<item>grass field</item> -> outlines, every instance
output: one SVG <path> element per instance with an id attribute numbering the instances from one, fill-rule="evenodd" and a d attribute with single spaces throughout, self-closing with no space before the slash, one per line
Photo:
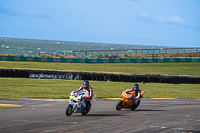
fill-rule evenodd
<path id="1" fill-rule="evenodd" d="M 200 75 L 200 63 L 198 62 L 189 62 L 159 63 L 54 63 L 34 62 L 27 62 L 7 61 L 0 61 L 0 68 L 17 68 L 38 69 L 45 69 L 50 70 L 48 69 L 57 70 L 66 70 L 85 71 L 106 72 L 126 73 L 129 74 L 154 74 L 175 75 Z"/>
<path id="2" fill-rule="evenodd" d="M 51 79 L 41 79 L 19 78 L 0 78 L 0 85 L 1 83 L 0 92 L 0 97 L 9 98 L 34 98 L 57 99 L 66 99 L 71 91 L 74 90 L 78 89 L 82 83 L 82 81 L 71 80 Z M 153 83 L 147 83 L 145 84 L 140 84 L 140 89 L 144 91 L 145 91 L 144 97 L 147 98 L 187 98 L 200 99 L 200 85 L 198 84 L 175 84 Z M 90 81 L 90 84 L 98 98 L 120 98 L 121 94 L 122 91 L 133 86 L 134 83 L 120 82 Z"/>
<path id="3" fill-rule="evenodd" d="M 23 68 L 30 69 L 63 70 L 88 71 L 99 72 L 111 72 L 133 74 L 152 74 L 175 75 L 200 75 L 200 62 L 189 62 L 167 63 L 104 63 L 100 64 L 80 63 L 54 63 L 32 62 L 27 62 L 5 61 L 0 61 L 0 68 Z M 0 92 L 0 97 L 11 98 L 47 98 L 60 99 L 68 98 L 69 93 L 73 90 L 78 89 L 82 82 L 82 81 L 51 79 L 44 79 L 10 78 L 0 78 L 0 85 L 1 83 Z M 140 88 L 145 91 L 144 97 L 149 98 L 189 98 L 200 99 L 200 84 L 175 84 L 153 83 L 148 83 L 146 84 L 141 84 Z M 94 92 L 98 98 L 119 98 L 122 91 L 133 86 L 134 83 L 116 82 L 110 82 L 90 81 L 92 88 L 93 86 Z"/>

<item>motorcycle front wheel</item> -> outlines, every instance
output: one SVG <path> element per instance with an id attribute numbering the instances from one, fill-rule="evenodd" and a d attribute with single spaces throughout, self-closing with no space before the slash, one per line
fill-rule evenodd
<path id="1" fill-rule="evenodd" d="M 73 106 L 69 104 L 66 109 L 66 115 L 68 116 L 72 115 L 73 111 Z"/>
<path id="2" fill-rule="evenodd" d="M 120 100 L 117 104 L 116 106 L 116 110 L 121 110 L 123 106 L 122 107 L 123 101 Z"/>

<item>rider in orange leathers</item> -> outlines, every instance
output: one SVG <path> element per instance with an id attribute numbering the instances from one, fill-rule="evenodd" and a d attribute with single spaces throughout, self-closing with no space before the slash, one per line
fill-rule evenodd
<path id="1" fill-rule="evenodd" d="M 130 91 L 135 92 L 135 102 L 134 100 L 135 105 L 137 105 L 139 100 L 140 100 L 141 96 L 141 90 L 139 89 L 139 85 L 138 84 L 134 84 L 132 89 L 129 88 L 127 91 Z"/>

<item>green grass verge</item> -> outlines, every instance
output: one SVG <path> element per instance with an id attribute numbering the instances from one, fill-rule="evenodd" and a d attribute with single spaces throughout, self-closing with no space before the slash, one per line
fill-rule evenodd
<path id="1" fill-rule="evenodd" d="M 184 62 L 164 63 L 54 63 L 34 62 L 29 62 L 9 61 L 0 61 L 0 67 L 7 68 L 17 68 L 38 69 L 43 69 L 64 70 L 72 70 L 85 71 L 106 72 L 117 72 L 131 74 L 154 74 L 175 75 L 200 75 L 200 64 L 199 62 Z"/>
<path id="2" fill-rule="evenodd" d="M 33 98 L 56 99 L 63 99 L 68 98 L 69 93 L 73 90 L 78 89 L 82 83 L 82 81 L 71 80 L 49 79 L 40 79 L 20 78 L 0 78 L 0 85 L 1 83 L 0 92 L 0 97 L 9 98 Z M 175 84 L 153 83 L 147 83 L 145 84 L 140 84 L 140 89 L 144 91 L 145 91 L 144 97 L 147 98 L 187 98 L 200 99 L 200 88 L 199 84 Z M 124 90 L 133 86 L 133 83 L 117 82 L 108 82 L 90 81 L 90 84 L 98 98 L 118 98 L 121 96 L 121 92 Z"/>

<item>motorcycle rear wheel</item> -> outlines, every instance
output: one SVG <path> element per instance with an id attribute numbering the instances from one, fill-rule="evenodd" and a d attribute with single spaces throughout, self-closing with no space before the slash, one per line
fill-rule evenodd
<path id="1" fill-rule="evenodd" d="M 123 106 L 122 107 L 123 101 L 120 100 L 117 104 L 116 106 L 116 110 L 121 110 Z"/>
<path id="2" fill-rule="evenodd" d="M 73 106 L 69 104 L 66 109 L 66 115 L 68 116 L 72 115 L 73 111 Z"/>
<path id="3" fill-rule="evenodd" d="M 139 105 L 140 104 L 140 100 L 136 103 L 139 103 L 137 105 L 133 104 L 131 107 L 131 110 L 135 110 Z"/>
<path id="4" fill-rule="evenodd" d="M 87 115 L 89 112 L 91 108 L 91 103 L 92 102 L 88 101 L 87 100 L 86 109 L 85 109 L 80 113 L 83 115 Z"/>

